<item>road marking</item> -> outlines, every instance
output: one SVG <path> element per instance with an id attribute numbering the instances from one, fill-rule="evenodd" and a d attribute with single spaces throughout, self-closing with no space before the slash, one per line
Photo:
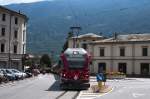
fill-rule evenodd
<path id="1" fill-rule="evenodd" d="M 132 96 L 135 98 L 137 98 L 145 95 L 146 94 L 136 93 L 132 93 Z"/>
<path id="2" fill-rule="evenodd" d="M 79 91 L 74 95 L 73 99 L 77 99 L 76 98 L 79 94 L 80 92 Z"/>
<path id="3" fill-rule="evenodd" d="M 108 94 L 113 91 L 114 88 L 112 88 L 109 92 L 105 93 L 93 93 L 89 92 L 81 91 L 76 99 L 92 99 L 103 96 L 107 94 Z"/>

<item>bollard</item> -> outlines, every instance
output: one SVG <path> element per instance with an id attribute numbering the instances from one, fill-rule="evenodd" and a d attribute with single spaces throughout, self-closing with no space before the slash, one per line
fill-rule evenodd
<path id="1" fill-rule="evenodd" d="M 101 89 L 103 85 L 103 82 L 101 81 L 99 81 L 98 84 L 99 89 Z"/>
<path id="2" fill-rule="evenodd" d="M 99 92 L 104 88 L 102 87 L 106 85 L 105 84 L 106 79 L 102 73 L 100 73 L 96 75 L 97 80 L 98 84 Z"/>

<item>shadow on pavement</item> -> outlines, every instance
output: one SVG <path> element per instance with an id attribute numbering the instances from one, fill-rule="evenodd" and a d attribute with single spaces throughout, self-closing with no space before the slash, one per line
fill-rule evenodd
<path id="1" fill-rule="evenodd" d="M 80 91 L 82 89 L 75 89 L 77 88 L 71 89 L 61 89 L 60 86 L 60 76 L 58 75 L 54 75 L 55 81 L 46 91 Z"/>
<path id="2" fill-rule="evenodd" d="M 46 91 L 61 91 L 60 86 L 59 87 L 60 82 L 59 81 L 55 81 Z"/>
<path id="3" fill-rule="evenodd" d="M 45 91 L 81 91 L 83 89 L 79 89 L 73 88 L 75 89 L 61 89 L 60 86 L 60 81 L 56 81 Z"/>
<path id="4" fill-rule="evenodd" d="M 54 74 L 54 76 L 55 82 L 45 91 L 61 91 L 60 86 L 59 87 L 60 83 L 60 76 L 56 74 Z"/>
<path id="5" fill-rule="evenodd" d="M 59 81 L 60 80 L 60 76 L 56 74 L 54 74 L 54 77 L 56 81 Z"/>

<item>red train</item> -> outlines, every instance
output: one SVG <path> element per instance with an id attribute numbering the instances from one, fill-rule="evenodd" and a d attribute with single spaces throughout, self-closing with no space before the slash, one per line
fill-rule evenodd
<path id="1" fill-rule="evenodd" d="M 90 59 L 90 55 L 82 48 L 68 48 L 63 54 L 62 52 L 61 58 L 63 66 L 63 69 L 61 71 L 61 80 L 60 87 L 63 89 L 70 88 L 68 89 L 76 88 L 74 89 L 78 88 L 76 89 L 80 88 L 79 89 L 81 88 L 86 89 L 89 87 L 90 87 L 89 80 L 89 69 Z"/>

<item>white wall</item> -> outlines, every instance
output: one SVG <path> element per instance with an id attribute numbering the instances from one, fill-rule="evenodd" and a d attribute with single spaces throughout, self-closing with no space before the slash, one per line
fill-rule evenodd
<path id="1" fill-rule="evenodd" d="M 23 33 L 24 29 L 26 31 L 26 27 L 25 25 L 24 27 L 24 22 L 26 22 L 26 19 L 20 15 L 13 13 L 11 17 L 10 14 L 11 16 L 11 12 L 2 10 L 1 8 L 0 11 L 0 44 L 3 43 L 5 44 L 5 52 L 3 53 L 0 52 L 0 63 L 4 63 L 5 61 L 6 65 L 5 68 L 16 68 L 21 70 L 22 68 L 22 60 L 23 48 L 23 44 L 25 45 L 24 48 L 24 53 L 26 50 L 26 32 L 25 33 L 25 39 L 23 42 Z M 9 50 L 9 37 L 11 38 L 10 43 L 10 50 L 11 56 L 10 54 L 11 60 L 11 66 L 9 66 L 9 61 L 7 60 L 9 60 L 8 56 Z M 4 27 L 5 27 L 5 36 L 1 36 L 1 28 Z M 14 37 L 14 30 L 18 29 L 16 30 L 18 30 L 18 36 L 16 40 Z M 14 54 L 13 49 L 14 51 L 14 44 L 17 44 L 17 54 Z M 5 13 L 6 15 L 6 20 L 4 21 L 2 21 L 2 14 Z M 18 19 L 18 25 L 15 24 L 15 17 L 19 18 Z M 18 66 L 12 63 L 17 62 Z M 11 19 L 11 24 L 10 23 L 10 17 Z M 10 29 L 10 25 L 11 27 L 11 29 Z M 10 30 L 11 30 L 11 32 L 10 34 Z M 4 65 L 2 64 L 0 64 L 0 65 Z"/>
<path id="2" fill-rule="evenodd" d="M 141 70 L 141 63 L 149 63 L 150 65 L 150 43 L 144 43 L 143 41 L 143 44 L 134 44 L 136 45 L 130 44 L 112 44 L 114 45 L 110 44 L 104 44 L 90 45 L 90 51 L 93 51 L 94 54 L 93 59 L 93 66 L 94 64 L 92 71 L 93 72 L 97 73 L 98 69 L 98 63 L 103 62 L 107 63 L 106 64 L 107 70 L 105 71 L 110 71 L 112 65 L 113 67 L 113 71 L 116 72 L 118 71 L 118 63 L 126 63 L 127 65 L 127 74 L 132 74 L 133 71 L 136 74 L 140 74 Z M 144 46 L 148 46 L 148 56 L 144 56 L 143 58 L 142 53 L 142 47 Z M 100 47 L 104 47 L 105 49 L 105 55 L 104 57 L 100 57 Z M 120 47 L 125 47 L 125 56 L 120 56 Z M 133 57 L 132 58 L 132 54 L 133 56 L 135 52 L 135 57 Z M 134 62 L 133 58 L 136 60 Z M 134 46 L 135 48 L 132 47 Z M 112 57 L 110 56 L 113 55 Z"/>
<path id="3" fill-rule="evenodd" d="M 11 45 L 10 43 L 11 47 L 10 52 L 13 53 L 13 45 L 16 44 L 18 45 L 17 54 L 22 54 L 23 52 L 23 48 L 22 50 L 23 46 L 21 45 L 26 44 L 26 32 L 25 33 L 25 40 L 23 43 L 23 33 L 24 29 L 26 31 L 26 25 L 24 28 L 24 25 L 25 19 L 19 16 L 14 14 L 15 15 L 11 16 Z M 5 27 L 5 35 L 4 37 L 0 36 L 0 41 L 6 41 L 4 42 L 0 42 L 1 43 L 5 43 L 5 53 L 9 53 L 9 42 L 10 26 L 10 14 L 7 12 L 2 12 L 1 10 L 0 15 L 0 35 L 1 33 L 1 28 L 4 27 Z M 14 39 L 14 30 L 18 30 L 18 38 L 16 39 Z M 4 21 L 2 21 L 2 14 L 5 13 L 6 15 L 6 20 Z M 18 19 L 18 25 L 15 24 L 15 17 L 19 18 Z M 26 46 L 25 47 L 26 49 Z"/>

